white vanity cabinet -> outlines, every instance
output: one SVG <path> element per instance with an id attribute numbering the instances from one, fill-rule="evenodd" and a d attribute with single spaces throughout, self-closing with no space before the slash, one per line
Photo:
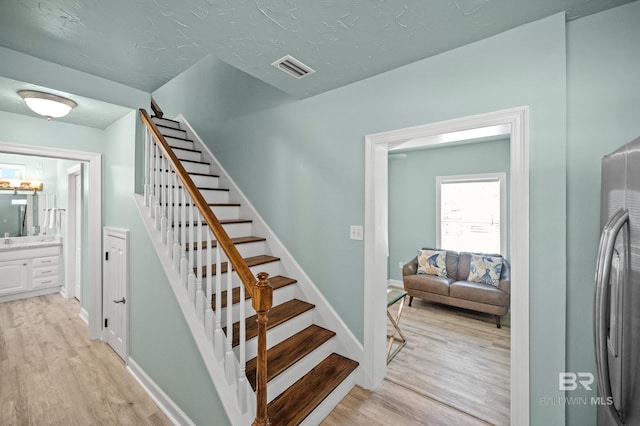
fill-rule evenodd
<path id="1" fill-rule="evenodd" d="M 61 244 L 55 245 L 34 245 L 14 248 L 10 247 L 4 247 L 0 249 L 0 302 L 22 298 L 58 292 L 62 284 L 61 255 Z"/>

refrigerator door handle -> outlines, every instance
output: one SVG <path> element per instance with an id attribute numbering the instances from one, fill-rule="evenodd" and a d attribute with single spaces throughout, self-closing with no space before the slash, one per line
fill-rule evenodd
<path id="1" fill-rule="evenodd" d="M 629 215 L 627 209 L 620 209 L 605 226 L 601 235 L 596 272 L 594 294 L 594 337 L 596 348 L 596 363 L 597 367 L 599 396 L 605 401 L 613 401 L 607 351 L 607 308 L 609 304 L 607 289 L 611 271 L 611 262 L 614 252 L 614 247 L 617 235 L 628 220 Z M 623 425 L 618 410 L 622 411 L 623 406 L 617 408 L 612 403 L 605 406 L 607 410 L 617 425 Z"/>

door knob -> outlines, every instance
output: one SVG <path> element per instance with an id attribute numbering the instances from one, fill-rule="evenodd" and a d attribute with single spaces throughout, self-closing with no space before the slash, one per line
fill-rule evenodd
<path id="1" fill-rule="evenodd" d="M 124 297 L 123 297 L 119 300 L 113 300 L 114 303 L 124 303 L 122 304 L 126 303 L 126 301 Z"/>

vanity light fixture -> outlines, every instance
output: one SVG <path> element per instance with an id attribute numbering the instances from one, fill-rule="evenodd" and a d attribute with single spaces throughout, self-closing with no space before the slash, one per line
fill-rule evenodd
<path id="1" fill-rule="evenodd" d="M 22 97 L 29 108 L 36 113 L 45 117 L 49 120 L 52 118 L 57 118 L 65 116 L 75 107 L 77 106 L 77 103 L 69 99 L 56 95 L 43 92 L 28 90 L 21 90 L 16 92 Z"/>
<path id="2" fill-rule="evenodd" d="M 0 190 L 9 190 L 14 191 L 14 195 L 19 191 L 32 191 L 36 193 L 43 190 L 43 182 L 35 180 L 31 180 L 9 179 L 0 179 Z"/>

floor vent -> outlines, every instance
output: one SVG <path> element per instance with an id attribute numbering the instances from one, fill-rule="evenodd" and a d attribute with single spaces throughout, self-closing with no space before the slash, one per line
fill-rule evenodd
<path id="1" fill-rule="evenodd" d="M 311 74 L 316 71 L 291 56 L 288 55 L 270 64 L 291 76 L 300 79 Z"/>

